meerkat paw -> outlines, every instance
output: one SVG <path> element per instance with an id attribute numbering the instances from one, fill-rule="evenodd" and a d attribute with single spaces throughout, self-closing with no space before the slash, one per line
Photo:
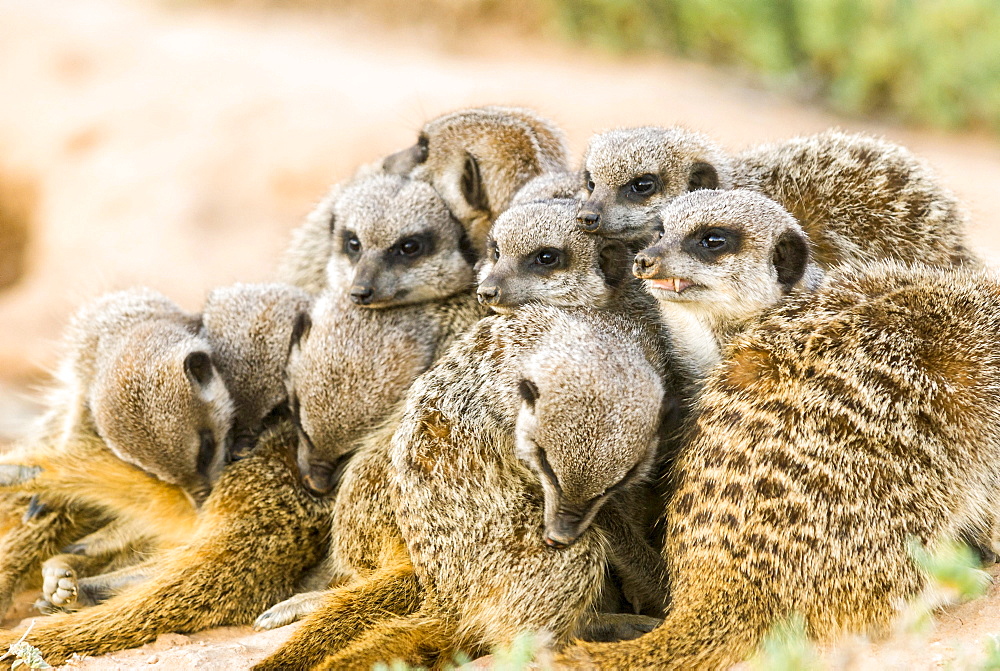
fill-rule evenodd
<path id="1" fill-rule="evenodd" d="M 317 610 L 321 603 L 326 592 L 322 591 L 316 591 L 297 594 L 273 606 L 260 615 L 254 622 L 254 628 L 260 630 L 271 630 L 292 623 Z"/>
<path id="2" fill-rule="evenodd" d="M 76 610 L 81 606 L 79 585 L 76 571 L 57 557 L 53 557 L 44 563 L 42 568 L 43 580 L 43 597 L 36 603 L 36 607 L 44 613 L 72 611 Z"/>
<path id="3" fill-rule="evenodd" d="M 38 466 L 27 466 L 15 464 L 0 464 L 0 486 L 7 487 L 14 487 L 22 485 L 36 478 L 42 472 L 42 468 Z"/>
<path id="4" fill-rule="evenodd" d="M 648 633 L 660 625 L 664 621 L 661 619 L 642 615 L 630 614 L 616 614 L 600 613 L 592 616 L 590 620 L 580 627 L 576 634 L 579 639 L 590 642 L 613 642 L 634 639 Z"/>

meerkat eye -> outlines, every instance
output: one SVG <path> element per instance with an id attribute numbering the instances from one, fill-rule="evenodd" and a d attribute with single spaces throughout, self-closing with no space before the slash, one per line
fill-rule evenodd
<path id="1" fill-rule="evenodd" d="M 546 266 L 551 266 L 560 262 L 561 255 L 558 249 L 546 248 L 539 251 L 536 256 L 534 261 L 537 265 Z"/>
<path id="2" fill-rule="evenodd" d="M 501 255 L 498 246 L 494 244 L 491 249 L 492 249 L 492 258 L 494 262 L 499 261 Z"/>
<path id="3" fill-rule="evenodd" d="M 429 140 L 427 136 L 422 133 L 418 138 L 417 145 L 417 149 L 415 157 L 417 163 L 419 164 L 423 163 L 427 160 L 429 151 Z"/>
<path id="4" fill-rule="evenodd" d="M 647 197 L 654 195 L 658 190 L 658 180 L 655 175 L 649 174 L 645 174 L 633 180 L 629 186 L 630 192 L 638 196 Z"/>
<path id="5" fill-rule="evenodd" d="M 402 241 L 399 245 L 399 253 L 405 256 L 414 256 L 419 254 L 423 248 L 422 242 L 419 239 L 411 238 Z"/>
<path id="6" fill-rule="evenodd" d="M 590 172 L 584 174 L 586 189 L 588 193 L 592 193 L 596 187 L 595 183 L 591 177 Z"/>
<path id="7" fill-rule="evenodd" d="M 360 241 L 355 234 L 351 233 L 345 237 L 345 251 L 349 254 L 355 254 L 361 251 L 362 245 Z"/>
<path id="8" fill-rule="evenodd" d="M 699 245 L 710 250 L 718 250 L 725 246 L 727 242 L 727 237 L 723 232 L 715 229 L 709 231 L 703 236 L 699 242 Z"/>

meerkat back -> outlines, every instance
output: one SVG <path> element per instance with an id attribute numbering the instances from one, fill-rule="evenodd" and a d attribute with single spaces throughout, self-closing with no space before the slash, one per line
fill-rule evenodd
<path id="1" fill-rule="evenodd" d="M 752 652 L 771 626 L 797 612 L 811 636 L 824 641 L 846 633 L 886 634 L 906 601 L 921 592 L 926 577 L 915 563 L 911 543 L 930 550 L 995 517 L 1000 436 L 995 420 L 999 408 L 1000 360 L 994 343 L 1000 330 L 1000 280 L 986 271 L 880 263 L 833 271 L 815 293 L 799 296 L 737 338 L 701 393 L 676 469 L 677 494 L 667 507 L 668 543 L 663 552 L 671 573 L 672 607 L 663 626 L 635 641 L 607 646 L 582 646 L 568 652 L 565 661 L 600 668 L 721 668 L 740 661 Z"/>
<path id="2" fill-rule="evenodd" d="M 811 239 L 817 263 L 826 268 L 844 262 L 866 262 L 882 259 L 942 266 L 976 262 L 976 257 L 966 246 L 965 231 L 967 216 L 955 197 L 926 164 L 903 147 L 869 135 L 830 131 L 754 147 L 735 157 L 734 186 L 757 190 L 784 205 L 797 219 Z"/>

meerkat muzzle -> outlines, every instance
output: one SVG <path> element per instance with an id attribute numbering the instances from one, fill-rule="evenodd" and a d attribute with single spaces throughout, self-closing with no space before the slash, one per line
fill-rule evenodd
<path id="1" fill-rule="evenodd" d="M 649 280 L 649 285 L 652 287 L 664 290 L 672 291 L 679 294 L 689 287 L 693 285 L 693 282 L 682 278 L 666 278 L 668 279 Z"/>

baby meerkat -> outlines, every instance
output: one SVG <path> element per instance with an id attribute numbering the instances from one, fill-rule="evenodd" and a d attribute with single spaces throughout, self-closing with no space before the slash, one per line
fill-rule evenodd
<path id="1" fill-rule="evenodd" d="M 677 128 L 645 127 L 612 131 L 593 137 L 584 159 L 589 197 L 579 212 L 581 229 L 624 240 L 650 241 L 656 225 L 654 212 L 684 192 L 707 188 L 748 188 L 774 199 L 795 216 L 814 245 L 816 262 L 825 269 L 844 262 L 869 262 L 882 259 L 946 266 L 977 261 L 964 244 L 965 215 L 951 194 L 924 164 L 904 148 L 870 136 L 832 130 L 779 143 L 758 146 L 732 158 L 706 136 Z"/>
<path id="2" fill-rule="evenodd" d="M 1000 332 L 1000 280 L 983 270 L 883 263 L 833 270 L 815 293 L 798 295 L 738 338 L 706 382 L 695 409 L 689 435 L 676 460 L 676 495 L 666 508 L 667 544 L 664 549 L 671 587 L 671 608 L 663 625 L 639 639 L 612 645 L 582 645 L 566 651 L 558 668 L 723 669 L 748 657 L 773 625 L 797 612 L 811 637 L 824 641 L 849 633 L 884 635 L 904 605 L 926 585 L 927 577 L 914 560 L 911 544 L 931 549 L 996 518 L 1000 437 L 995 419 L 1000 410 L 1000 357 L 995 343 Z"/>
<path id="3" fill-rule="evenodd" d="M 478 255 L 484 251 L 486 234 L 495 218 L 509 206 L 518 190 L 532 178 L 543 173 L 566 171 L 568 156 L 564 134 L 551 122 L 525 108 L 486 106 L 461 110 L 438 117 L 426 123 L 420 133 L 416 144 L 387 158 L 384 163 L 385 170 L 428 182 L 433 185 L 468 232 L 472 247 Z"/>
<path id="4" fill-rule="evenodd" d="M 643 279 L 649 292 L 656 298 L 679 359 L 695 377 L 702 378 L 719 361 L 721 348 L 741 330 L 794 292 L 814 289 L 822 279 L 822 271 L 811 260 L 809 240 L 793 217 L 778 204 L 759 194 L 744 190 L 702 190 L 684 195 L 668 203 L 658 214 L 662 225 L 662 236 L 655 244 L 635 255 L 634 274 Z"/>
<path id="5" fill-rule="evenodd" d="M 426 183 L 393 175 L 375 175 L 346 187 L 334 205 L 331 219 L 333 247 L 327 270 L 329 285 L 346 292 L 356 304 L 371 308 L 382 308 L 441 299 L 466 290 L 472 285 L 474 257 L 464 230 L 432 187 Z"/>

